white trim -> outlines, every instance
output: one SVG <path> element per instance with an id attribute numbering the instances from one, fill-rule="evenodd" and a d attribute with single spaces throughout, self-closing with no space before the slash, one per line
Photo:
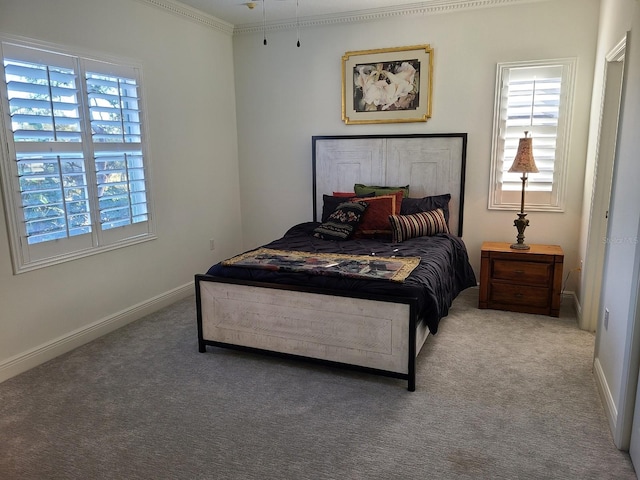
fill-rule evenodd
<path id="1" fill-rule="evenodd" d="M 103 253 L 122 248 L 158 239 L 155 233 L 155 225 L 150 223 L 152 229 L 150 234 L 143 236 L 134 237 L 115 243 L 98 247 L 93 247 L 89 249 L 62 254 L 53 256 L 39 260 L 34 260 L 27 263 L 22 263 L 15 261 L 13 265 L 14 269 L 14 274 L 16 275 L 35 270 L 94 255 Z M 17 255 L 16 259 L 20 258 L 21 252 L 19 245 L 15 245 L 15 253 L 13 250 L 15 242 L 11 242 L 12 254 Z"/>
<path id="2" fill-rule="evenodd" d="M 184 17 L 196 22 L 210 27 L 230 35 L 233 34 L 233 25 L 229 24 L 229 23 L 196 9 L 175 1 L 169 0 L 137 0 L 144 3 L 152 5 L 168 11 L 173 14 Z"/>
<path id="3" fill-rule="evenodd" d="M 591 186 L 590 205 L 584 264 L 584 275 L 581 286 L 581 290 L 585 305 L 585 313 L 584 318 L 580 318 L 579 326 L 584 329 L 596 332 L 600 311 L 600 300 L 602 293 L 603 266 L 605 261 L 606 247 L 601 241 L 607 235 L 608 223 L 608 215 L 604 215 L 610 208 L 613 171 L 617 157 L 617 149 L 618 125 L 621 114 L 621 107 L 624 76 L 624 63 L 619 76 L 611 78 L 618 70 L 611 70 L 611 64 L 625 61 L 626 35 L 612 49 L 605 57 L 598 121 L 598 129 L 596 137 L 594 175 Z M 609 154 L 601 150 L 601 141 L 603 137 L 603 124 L 612 124 L 611 114 L 604 116 L 610 110 L 611 104 L 616 106 L 615 135 Z M 611 98 L 612 85 L 616 86 L 615 98 Z M 601 190 L 607 188 L 606 196 Z M 605 110 L 606 105 L 610 108 Z"/>
<path id="4" fill-rule="evenodd" d="M 610 51 L 605 57 L 607 62 L 617 62 L 624 61 L 626 49 L 627 36 L 625 35 Z"/>
<path id="5" fill-rule="evenodd" d="M 616 442 L 616 427 L 618 420 L 618 412 L 610 389 L 598 358 L 595 358 L 593 365 L 593 371 L 597 389 L 602 401 L 605 412 L 605 415 L 608 421 L 610 429 L 614 438 L 614 444 L 619 445 L 619 438 Z"/>
<path id="6" fill-rule="evenodd" d="M 124 66 L 139 70 L 142 75 L 143 61 L 136 58 L 127 56 L 114 55 L 105 51 L 87 48 L 79 45 L 74 45 L 63 43 L 58 43 L 42 40 L 36 37 L 29 37 L 20 35 L 4 33 L 0 33 L 0 41 L 36 50 L 47 51 L 51 51 L 58 56 L 63 55 L 94 61 L 105 64 L 115 64 L 121 67 Z"/>
<path id="7" fill-rule="evenodd" d="M 4 381 L 74 349 L 141 318 L 165 307 L 194 293 L 194 283 L 190 282 L 186 284 L 156 296 L 73 331 L 62 336 L 12 357 L 0 363 L 0 382 Z"/>
<path id="8" fill-rule="evenodd" d="M 578 325 L 581 329 L 585 330 L 589 330 L 580 326 L 583 324 L 581 323 L 583 314 L 582 306 L 575 292 L 571 292 L 573 293 L 573 303 L 576 314 Z M 592 330 L 593 333 L 596 330 Z"/>
<path id="9" fill-rule="evenodd" d="M 299 28 L 350 23 L 360 23 L 383 20 L 396 17 L 400 17 L 447 13 L 484 8 L 507 6 L 518 4 L 533 3 L 550 0 L 433 0 L 424 2 L 415 2 L 397 6 L 347 12 L 336 14 L 319 15 L 278 21 L 267 22 L 266 25 L 260 22 L 238 25 L 234 26 L 233 35 L 255 33 L 267 31 L 288 30 Z"/>
<path id="10" fill-rule="evenodd" d="M 580 318 L 581 311 L 580 310 L 580 305 L 575 291 L 569 291 L 565 290 L 562 292 L 561 303 L 569 302 L 575 313 L 577 318 Z"/>
<path id="11" fill-rule="evenodd" d="M 237 25 L 233 25 L 225 21 L 174 0 L 137 0 L 168 11 L 173 14 L 184 17 L 228 34 L 247 34 L 268 31 L 295 29 L 301 27 L 323 26 L 344 23 L 357 23 L 388 19 L 394 17 L 416 15 L 437 14 L 484 8 L 507 6 L 519 4 L 536 3 L 551 0 L 435 0 L 412 3 L 408 0 L 406 5 L 390 7 L 347 12 L 339 14 L 333 14 L 302 17 L 264 23 L 260 22 Z"/>

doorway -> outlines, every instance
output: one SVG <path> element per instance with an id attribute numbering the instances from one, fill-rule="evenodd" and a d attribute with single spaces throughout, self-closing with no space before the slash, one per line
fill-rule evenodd
<path id="1" fill-rule="evenodd" d="M 581 292 L 582 304 L 582 314 L 580 318 L 580 328 L 591 331 L 596 331 L 600 314 L 600 303 L 610 200 L 616 149 L 617 134 L 624 74 L 624 60 L 626 41 L 626 36 L 611 51 L 606 57 L 605 78 L 596 160 L 596 170 L 592 195 L 586 254 L 582 268 L 583 287 Z"/>

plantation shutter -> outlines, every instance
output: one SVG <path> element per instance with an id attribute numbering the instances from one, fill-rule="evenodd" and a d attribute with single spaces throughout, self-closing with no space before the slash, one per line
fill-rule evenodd
<path id="1" fill-rule="evenodd" d="M 78 83 L 76 60 L 72 57 L 23 47 L 11 44 L 3 44 L 4 74 L 13 150 L 18 191 L 14 197 L 22 213 L 18 228 L 23 246 L 23 257 L 32 260 L 44 256 L 64 254 L 68 249 L 86 248 L 91 245 L 91 238 L 86 238 L 63 246 L 57 241 L 54 248 L 37 248 L 37 244 L 88 234 L 92 232 L 85 160 L 82 145 L 82 120 L 81 95 Z"/>
<path id="2" fill-rule="evenodd" d="M 138 73 L 136 69 L 102 62 L 85 61 L 88 105 L 91 128 L 92 146 L 96 172 L 96 183 L 101 231 L 114 230 L 108 233 L 103 233 L 103 238 L 108 242 L 116 240 L 125 232 L 127 236 L 131 234 L 130 229 L 145 232 L 147 227 L 143 224 L 149 220 L 147 176 L 145 172 L 144 156 L 142 142 L 142 130 Z M 123 232 L 115 231 L 119 227 L 123 227 Z"/>
<path id="3" fill-rule="evenodd" d="M 508 172 L 517 152 L 518 143 L 525 131 L 529 131 L 529 136 L 533 137 L 534 157 L 539 173 L 530 175 L 527 187 L 529 191 L 552 191 L 554 168 L 556 156 L 556 141 L 560 106 L 562 75 L 562 66 L 512 68 L 503 83 L 506 93 L 506 105 L 504 129 L 504 155 L 502 163 L 502 189 L 521 191 L 521 174 Z"/>
<path id="4" fill-rule="evenodd" d="M 566 184 L 565 165 L 567 160 L 569 123 L 573 93 L 575 59 L 559 59 L 557 60 L 503 63 L 498 65 L 494 122 L 494 135 L 492 147 L 492 167 L 489 204 L 489 208 L 510 209 L 519 205 L 522 187 L 521 174 L 508 172 L 516 155 L 519 141 L 527 131 L 532 140 L 533 154 L 539 173 L 528 174 L 526 201 L 528 209 L 563 211 Z"/>
<path id="5" fill-rule="evenodd" d="M 49 46 L 38 46 L 3 37 L 0 44 L 3 67 L 0 71 L 0 98 L 4 120 L 0 136 L 8 154 L 0 157 L 0 165 L 14 269 L 17 273 L 114 248 L 155 238 L 151 210 L 149 176 L 142 102 L 140 68 L 56 52 Z"/>

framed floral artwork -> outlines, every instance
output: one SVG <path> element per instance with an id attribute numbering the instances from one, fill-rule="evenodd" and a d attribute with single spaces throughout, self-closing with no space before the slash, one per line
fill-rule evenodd
<path id="1" fill-rule="evenodd" d="M 342 59 L 342 119 L 347 124 L 392 123 L 411 122 L 426 122 L 431 116 L 433 57 L 433 49 L 428 45 L 413 46 L 346 52 Z"/>

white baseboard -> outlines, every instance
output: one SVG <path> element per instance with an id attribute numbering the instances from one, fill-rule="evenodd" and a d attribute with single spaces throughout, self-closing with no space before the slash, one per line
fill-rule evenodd
<path id="1" fill-rule="evenodd" d="M 594 361 L 593 367 L 597 390 L 602 400 L 607 420 L 613 437 L 616 438 L 616 428 L 618 417 L 617 409 L 612 395 L 605 376 L 598 358 L 597 357 Z"/>
<path id="2" fill-rule="evenodd" d="M 173 303 L 194 293 L 194 283 L 190 282 L 121 311 L 27 351 L 10 358 L 0 363 L 0 382 L 4 381 L 76 348 Z"/>
<path id="3" fill-rule="evenodd" d="M 579 308 L 579 303 L 577 297 L 577 296 L 574 291 L 569 291 L 566 290 L 562 292 L 562 294 L 563 301 L 565 300 L 570 301 L 577 313 L 577 308 Z"/>
<path id="4" fill-rule="evenodd" d="M 578 305 L 577 297 L 574 291 L 569 291 L 565 290 L 561 292 L 561 302 L 563 303 L 568 302 L 577 313 L 577 309 Z"/>
<path id="5" fill-rule="evenodd" d="M 581 325 L 582 317 L 582 307 L 578 298 L 574 291 L 570 293 L 572 293 L 574 308 L 575 309 L 578 322 L 579 325 Z"/>

